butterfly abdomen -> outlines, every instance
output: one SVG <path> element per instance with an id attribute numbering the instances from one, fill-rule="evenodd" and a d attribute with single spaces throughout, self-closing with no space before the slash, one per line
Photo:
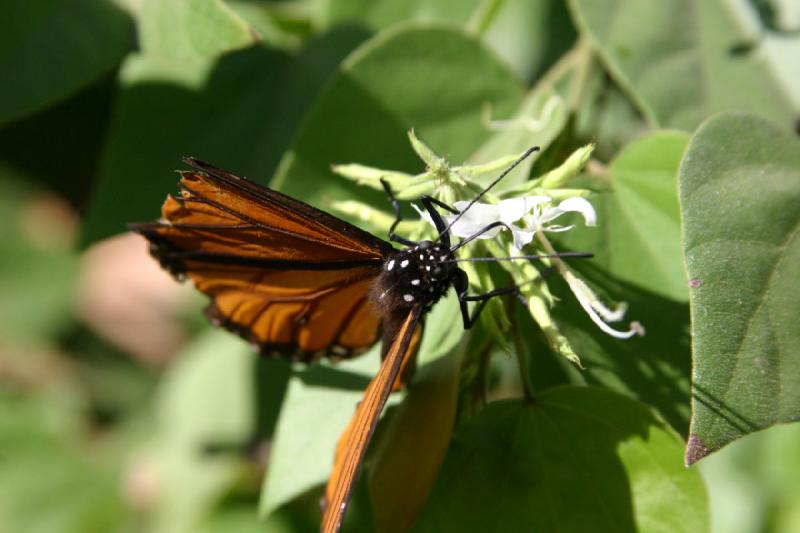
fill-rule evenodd
<path id="1" fill-rule="evenodd" d="M 453 268 L 452 263 L 448 263 L 453 257 L 448 248 L 430 241 L 422 241 L 418 245 L 397 251 L 388 257 L 373 287 L 371 297 L 377 307 L 383 309 L 408 309 L 421 303 L 425 308 L 429 308 L 445 294 L 450 285 Z"/>

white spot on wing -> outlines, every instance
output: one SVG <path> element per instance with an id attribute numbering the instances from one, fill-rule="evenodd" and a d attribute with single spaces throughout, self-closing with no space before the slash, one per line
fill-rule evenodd
<path id="1" fill-rule="evenodd" d="M 390 271 L 392 270 L 395 264 L 395 260 L 393 259 L 389 261 L 389 262 L 387 265 L 387 270 Z"/>
<path id="2" fill-rule="evenodd" d="M 414 299 L 413 295 L 409 294 L 405 294 L 403 297 L 403 299 L 407 302 L 412 302 Z"/>
<path id="3" fill-rule="evenodd" d="M 420 280 L 418 279 L 413 279 L 412 281 L 411 279 L 411 284 L 415 286 L 419 285 L 420 284 Z"/>
<path id="4" fill-rule="evenodd" d="M 409 263 L 409 261 L 408 260 L 404 260 L 400 263 L 400 267 L 403 268 L 407 267 Z"/>

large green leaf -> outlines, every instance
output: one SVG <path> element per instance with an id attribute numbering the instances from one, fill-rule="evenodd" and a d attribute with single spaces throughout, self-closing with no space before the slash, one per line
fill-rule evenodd
<path id="1" fill-rule="evenodd" d="M 752 111 L 789 124 L 791 104 L 787 89 L 772 77 L 768 67 L 757 53 L 737 54 L 737 46 L 751 40 L 751 34 L 741 26 L 729 1 L 719 0 L 697 2 L 690 0 L 657 0 L 646 2 L 631 0 L 570 0 L 569 4 L 578 28 L 591 38 L 609 71 L 634 100 L 652 124 L 691 130 L 712 113 L 722 111 Z"/>
<path id="2" fill-rule="evenodd" d="M 337 163 L 356 163 L 415 173 L 422 171 L 422 164 L 409 145 L 406 132 L 413 127 L 421 139 L 439 153 L 447 154 L 454 163 L 464 161 L 489 134 L 480 121 L 481 107 L 488 102 L 502 116 L 507 116 L 519 105 L 522 89 L 519 83 L 503 65 L 473 37 L 455 28 L 435 26 L 407 26 L 394 31 L 381 33 L 352 54 L 343 64 L 340 72 L 313 107 L 295 144 L 284 160 L 273 184 L 290 194 L 324 207 L 323 201 L 369 195 L 385 202 L 384 196 L 350 184 L 331 172 L 330 165 Z"/>
<path id="3" fill-rule="evenodd" d="M 255 34 L 241 17 L 221 0 L 144 0 L 140 8 L 139 27 L 141 46 L 145 54 L 163 58 L 184 59 L 213 56 L 235 49 L 248 46 L 256 40 Z"/>
<path id="4" fill-rule="evenodd" d="M 707 496 L 699 473 L 684 469 L 681 460 L 681 440 L 644 405 L 611 392 L 589 388 L 563 387 L 549 390 L 538 396 L 535 404 L 530 405 L 517 401 L 502 401 L 494 403 L 458 429 L 433 492 L 417 524 L 416 531 L 671 531 L 702 532 L 708 530 Z"/>
<path id="5" fill-rule="evenodd" d="M 687 450 L 687 463 L 692 463 L 741 435 L 779 423 L 800 419 L 800 292 L 797 286 L 800 270 L 800 142 L 788 132 L 757 117 L 736 114 L 714 117 L 700 128 L 690 143 L 680 169 L 680 197 L 684 228 L 684 250 L 690 283 L 694 363 L 693 368 L 693 411 L 690 441 Z"/>
<path id="6" fill-rule="evenodd" d="M 259 46 L 224 55 L 216 62 L 208 60 L 168 60 L 139 56 L 130 58 L 123 71 L 123 88 L 94 196 L 87 213 L 82 237 L 86 243 L 123 231 L 126 223 L 155 218 L 166 194 L 174 191 L 177 178 L 173 170 L 180 167 L 180 156 L 193 155 L 261 182 L 269 180 L 308 104 L 342 59 L 365 35 L 361 32 L 342 30 L 328 33 L 311 42 L 295 57 Z"/>
<path id="7" fill-rule="evenodd" d="M 599 265 L 620 280 L 632 283 L 653 292 L 677 301 L 687 301 L 686 276 L 682 260 L 680 234 L 680 217 L 677 194 L 677 172 L 689 135 L 676 131 L 656 131 L 629 144 L 612 160 L 604 174 L 596 177 L 588 185 L 600 188 L 600 194 L 590 199 L 598 210 L 598 228 L 578 228 L 565 235 L 561 242 L 568 247 L 594 252 L 595 256 L 592 262 Z"/>
<path id="8" fill-rule="evenodd" d="M 576 32 L 573 26 L 565 3 L 561 0 L 506 0 L 499 2 L 485 0 L 473 16 L 471 27 L 480 32 L 479 18 L 483 14 L 489 25 L 484 34 L 485 41 L 523 80 L 534 82 L 573 45 L 576 37 Z M 492 17 L 487 17 L 484 13 L 492 9 L 498 9 Z"/>
<path id="9" fill-rule="evenodd" d="M 326 363 L 296 372 L 289 382 L 289 386 L 277 424 L 270 456 L 270 466 L 264 481 L 260 505 L 261 513 L 266 515 L 312 488 L 325 482 L 331 470 L 337 441 L 352 415 L 367 385 L 377 371 L 379 363 L 377 348 L 362 357 L 332 367 Z"/>
<path id="10" fill-rule="evenodd" d="M 396 24 L 409 21 L 424 22 L 449 22 L 482 35 L 487 46 L 494 50 L 523 80 L 534 80 L 565 51 L 569 48 L 576 36 L 564 3 L 560 0 L 541 0 L 534 2 L 527 0 L 505 0 L 501 2 L 480 0 L 384 0 L 377 2 L 370 0 L 338 0 L 329 3 L 324 14 L 325 24 L 360 24 L 372 30 L 383 30 Z"/>
<path id="11" fill-rule="evenodd" d="M 129 16 L 108 0 L 86 0 L 76 3 L 69 0 L 50 0 L 29 2 L 6 2 L 3 6 L 3 18 L 6 22 L 0 35 L 0 77 L 3 81 L 2 97 L 0 101 L 0 122 L 35 110 L 67 96 L 112 70 L 133 46 L 133 27 Z"/>

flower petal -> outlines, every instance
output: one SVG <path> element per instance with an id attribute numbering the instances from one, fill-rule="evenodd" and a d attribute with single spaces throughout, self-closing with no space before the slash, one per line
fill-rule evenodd
<path id="1" fill-rule="evenodd" d="M 498 205 L 481 203 L 479 202 L 472 205 L 468 210 L 463 213 L 451 228 L 452 234 L 464 238 L 469 237 L 477 233 L 485 227 L 500 220 L 500 209 Z M 496 228 L 480 236 L 479 238 L 486 239 L 496 236 L 502 228 Z M 467 208 L 470 202 L 460 201 L 454 203 L 454 207 L 460 211 Z M 447 215 L 445 218 L 449 223 L 458 215 Z"/>
<path id="2" fill-rule="evenodd" d="M 576 277 L 570 272 L 566 270 L 564 277 L 581 306 L 587 313 L 592 321 L 604 332 L 616 338 L 624 339 L 628 339 L 636 335 L 644 336 L 644 329 L 639 322 L 631 322 L 629 331 L 619 331 L 611 327 L 601 318 L 600 314 L 606 315 L 611 314 L 615 320 L 621 319 L 620 310 L 624 313 L 624 308 L 611 312 L 607 307 L 603 305 L 595 294 L 583 281 Z"/>
<path id="3" fill-rule="evenodd" d="M 535 230 L 528 231 L 515 225 L 510 226 L 513 235 L 514 245 L 518 250 L 522 250 L 524 246 L 528 244 L 532 241 L 535 234 Z"/>
<path id="4" fill-rule="evenodd" d="M 417 211 L 420 216 L 420 218 L 424 220 L 430 224 L 435 227 L 434 221 L 432 219 L 430 215 L 427 211 L 420 208 L 415 204 L 411 202 L 411 206 Z"/>
<path id="5" fill-rule="evenodd" d="M 549 196 L 523 196 L 525 197 L 511 198 L 500 201 L 498 205 L 500 220 L 509 225 L 519 220 L 538 205 L 549 202 L 552 200 Z"/>
<path id="6" fill-rule="evenodd" d="M 596 213 L 591 203 L 587 200 L 581 197 L 571 197 L 560 202 L 558 206 L 549 208 L 545 210 L 540 219 L 540 223 L 543 224 L 550 221 L 567 212 L 577 212 L 582 215 L 587 226 L 596 226 Z"/>

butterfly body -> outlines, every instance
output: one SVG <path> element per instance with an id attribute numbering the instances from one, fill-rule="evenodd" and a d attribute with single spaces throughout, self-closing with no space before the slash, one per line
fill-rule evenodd
<path id="1" fill-rule="evenodd" d="M 409 309 L 416 305 L 421 305 L 426 312 L 446 293 L 453 281 L 453 272 L 456 270 L 452 263 L 447 263 L 454 258 L 448 247 L 428 241 L 422 241 L 417 244 L 395 252 L 385 261 L 381 273 L 376 279 L 371 291 L 371 297 L 376 307 L 385 313 Z"/>

